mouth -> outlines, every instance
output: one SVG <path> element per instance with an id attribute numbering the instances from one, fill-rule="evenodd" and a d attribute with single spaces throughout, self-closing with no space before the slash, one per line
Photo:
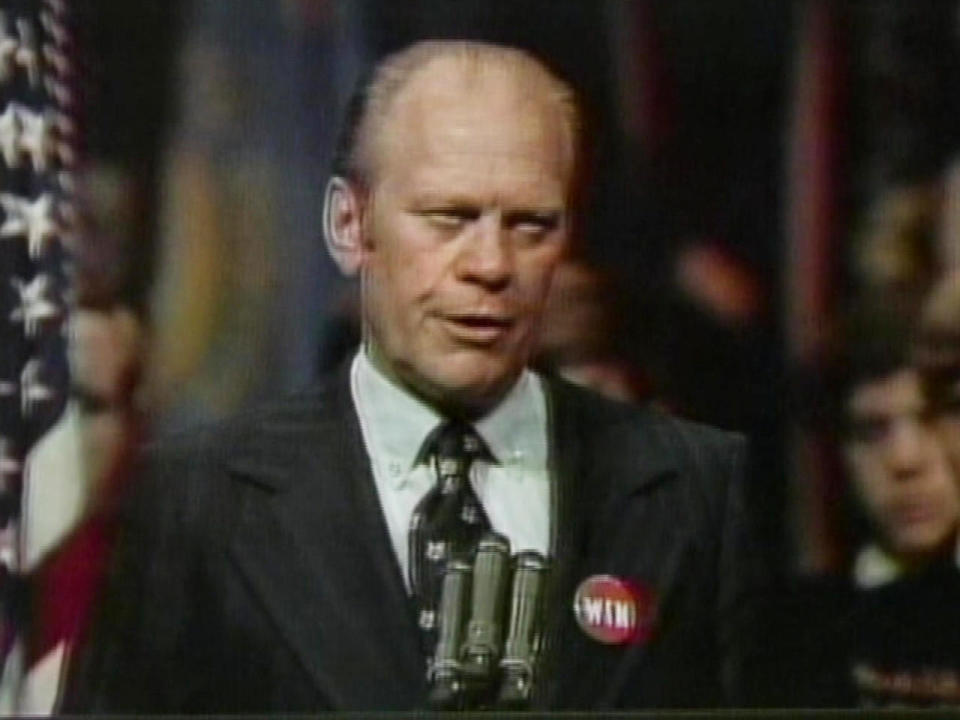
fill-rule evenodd
<path id="1" fill-rule="evenodd" d="M 496 342 L 508 334 L 515 324 L 515 320 L 511 317 L 506 315 L 475 313 L 464 313 L 462 314 L 452 314 L 443 316 L 443 320 L 452 334 L 458 339 L 471 344 L 488 345 Z"/>
<path id="2" fill-rule="evenodd" d="M 930 503 L 919 501 L 912 501 L 897 504 L 894 509 L 895 516 L 899 522 L 905 525 L 914 525 L 928 522 L 937 515 L 934 508 Z"/>

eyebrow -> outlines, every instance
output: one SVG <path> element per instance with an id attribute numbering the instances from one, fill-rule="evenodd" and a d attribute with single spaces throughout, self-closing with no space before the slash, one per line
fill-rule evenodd
<path id="1" fill-rule="evenodd" d="M 410 208 L 419 211 L 448 208 L 472 208 L 485 207 L 487 202 L 468 195 L 446 193 L 441 191 L 427 191 L 413 197 L 410 201 Z M 502 209 L 505 217 L 512 217 L 518 215 L 525 215 L 538 218 L 559 218 L 563 216 L 566 210 L 564 206 L 548 202 L 540 204 L 535 202 L 515 202 Z"/>
<path id="2" fill-rule="evenodd" d="M 560 223 L 563 217 L 563 211 L 559 209 L 517 209 L 505 213 L 504 217 L 508 223 L 519 223 L 529 221 L 539 222 L 550 226 L 551 229 L 557 227 Z"/>

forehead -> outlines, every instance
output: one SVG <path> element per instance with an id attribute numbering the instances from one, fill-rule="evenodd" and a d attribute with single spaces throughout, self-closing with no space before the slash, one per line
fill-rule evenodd
<path id="1" fill-rule="evenodd" d="M 496 177 L 504 171 L 530 175 L 529 181 L 551 179 L 566 187 L 572 173 L 573 150 L 572 139 L 558 101 L 552 93 L 545 75 L 510 63 L 470 62 L 457 58 L 438 58 L 414 73 L 391 104 L 377 137 L 376 160 L 378 172 L 409 171 L 428 165 L 439 170 L 444 168 L 451 174 L 488 174 Z"/>

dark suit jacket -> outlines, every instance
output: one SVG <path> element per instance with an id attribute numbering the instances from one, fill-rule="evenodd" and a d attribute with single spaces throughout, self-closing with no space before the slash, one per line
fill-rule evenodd
<path id="1" fill-rule="evenodd" d="M 344 372 L 313 390 L 153 451 L 131 500 L 112 578 L 89 643 L 75 654 L 63 711 L 245 712 L 339 709 L 405 709 L 423 707 L 427 689 L 414 614 L 388 536 Z M 548 386 L 552 488 L 554 570 L 548 590 L 546 645 L 534 706 L 559 709 L 721 705 L 741 702 L 752 645 L 752 589 L 756 580 L 746 522 L 742 480 L 745 449 L 742 438 L 673 419 L 654 410 L 615 403 L 553 379 Z M 587 637 L 576 624 L 571 603 L 578 583 L 592 574 L 611 574 L 653 590 L 660 607 L 652 637 L 632 645 L 603 645 Z"/>

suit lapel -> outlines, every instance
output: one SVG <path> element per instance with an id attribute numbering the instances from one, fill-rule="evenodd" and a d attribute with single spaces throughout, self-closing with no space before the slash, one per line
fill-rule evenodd
<path id="1" fill-rule="evenodd" d="M 543 679 L 538 684 L 532 706 L 542 709 L 555 707 L 556 697 L 560 689 L 561 639 L 568 634 L 569 609 L 573 579 L 582 562 L 585 514 L 576 511 L 579 496 L 577 480 L 586 469 L 580 435 L 576 432 L 581 426 L 576 406 L 570 402 L 563 386 L 554 382 L 548 385 L 549 465 L 551 480 L 551 542 L 552 567 L 546 593 L 546 613 L 544 629 L 544 647 L 540 674 Z"/>
<path id="2" fill-rule="evenodd" d="M 304 407 L 268 425 L 256 445 L 231 463 L 232 472 L 249 483 L 244 510 L 232 547 L 234 561 L 317 686 L 334 708 L 414 708 L 423 696 L 423 666 L 413 614 L 386 529 L 349 391 L 347 364 L 338 374 L 335 381 Z"/>
<path id="3" fill-rule="evenodd" d="M 545 632 L 545 650 L 535 707 L 556 709 L 566 707 L 611 706 L 620 687 L 625 681 L 622 647 L 603 646 L 585 637 L 573 614 L 573 599 L 578 585 L 590 575 L 613 572 L 602 558 L 605 535 L 623 528 L 608 527 L 607 510 L 628 503 L 648 503 L 657 485 L 677 477 L 676 455 L 665 438 L 655 431 L 645 412 L 599 400 L 555 379 L 548 384 L 552 488 L 552 539 L 553 569 L 548 590 Z M 642 646 L 632 648 L 631 667 L 644 655 Z M 586 688 L 584 698 L 577 697 L 577 688 Z M 636 535 L 642 545 L 643 531 Z"/>

